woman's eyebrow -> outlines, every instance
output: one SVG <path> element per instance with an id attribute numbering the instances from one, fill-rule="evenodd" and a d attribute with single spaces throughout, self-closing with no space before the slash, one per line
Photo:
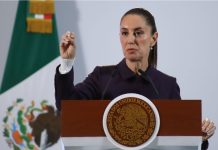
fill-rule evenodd
<path id="1" fill-rule="evenodd" d="M 136 27 L 138 28 L 134 28 L 134 30 L 142 30 L 144 28 L 140 27 Z"/>
<path id="2" fill-rule="evenodd" d="M 137 30 L 140 30 L 144 28 L 140 27 L 135 27 L 137 28 L 130 29 L 131 30 L 135 30 L 133 31 Z M 125 27 L 121 27 L 121 31 L 122 30 L 130 30 L 127 28 Z"/>

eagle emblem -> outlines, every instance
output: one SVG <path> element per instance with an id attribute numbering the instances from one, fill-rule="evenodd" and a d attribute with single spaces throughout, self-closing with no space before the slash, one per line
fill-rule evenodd
<path id="1" fill-rule="evenodd" d="M 48 104 L 47 100 L 42 100 L 37 106 L 34 100 L 33 100 L 30 105 L 26 107 L 23 102 L 23 99 L 17 99 L 12 105 L 8 107 L 6 111 L 6 115 L 3 119 L 3 127 L 4 125 L 3 136 L 4 136 L 6 141 L 11 148 L 18 150 L 26 149 L 31 150 L 42 150 L 47 148 L 51 146 L 57 142 L 60 137 L 60 118 L 59 113 L 55 111 L 54 107 Z"/>

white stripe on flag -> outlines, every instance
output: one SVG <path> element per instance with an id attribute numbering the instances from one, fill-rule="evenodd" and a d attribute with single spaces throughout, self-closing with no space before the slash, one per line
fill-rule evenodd
<path id="1" fill-rule="evenodd" d="M 35 14 L 34 18 L 35 17 L 37 19 L 44 19 L 44 15 L 42 14 Z"/>

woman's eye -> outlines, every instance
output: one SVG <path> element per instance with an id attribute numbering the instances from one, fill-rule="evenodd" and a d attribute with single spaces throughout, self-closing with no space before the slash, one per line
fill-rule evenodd
<path id="1" fill-rule="evenodd" d="M 143 35 L 145 33 L 141 31 L 137 31 L 135 32 L 134 33 L 135 37 L 139 37 Z"/>
<path id="2" fill-rule="evenodd" d="M 122 32 L 120 33 L 124 36 L 127 36 L 128 34 L 128 32 Z"/>

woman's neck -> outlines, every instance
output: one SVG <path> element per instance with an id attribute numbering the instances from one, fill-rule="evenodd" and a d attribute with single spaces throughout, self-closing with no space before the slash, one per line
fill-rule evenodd
<path id="1" fill-rule="evenodd" d="M 147 70 L 148 66 L 148 62 L 146 60 L 145 62 L 141 61 L 131 61 L 127 59 L 126 58 L 126 63 L 129 69 L 136 73 L 138 73 L 139 68 L 140 69 L 144 71 Z"/>

